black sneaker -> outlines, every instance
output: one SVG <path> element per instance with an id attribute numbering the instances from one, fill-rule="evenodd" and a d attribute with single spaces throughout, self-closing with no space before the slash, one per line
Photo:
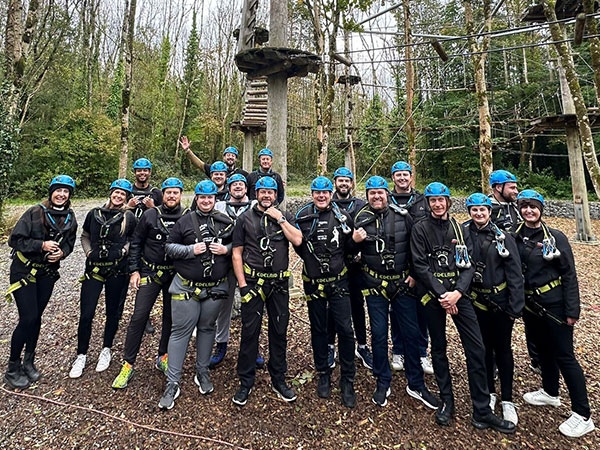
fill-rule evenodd
<path id="1" fill-rule="evenodd" d="M 381 407 L 385 407 L 387 404 L 387 399 L 391 393 L 391 388 L 383 386 L 378 384 L 376 389 L 372 397 L 372 402 Z"/>
<path id="2" fill-rule="evenodd" d="M 336 363 L 335 362 L 336 353 L 334 345 L 328 345 L 328 365 L 330 369 L 336 368 L 335 367 Z"/>
<path id="3" fill-rule="evenodd" d="M 331 393 L 331 378 L 329 373 L 320 373 L 317 388 L 317 395 L 321 398 L 329 398 Z"/>
<path id="4" fill-rule="evenodd" d="M 287 402 L 292 402 L 296 400 L 297 396 L 295 392 L 284 382 L 277 383 L 273 382 L 271 386 L 272 390 L 277 394 L 279 398 Z"/>
<path id="5" fill-rule="evenodd" d="M 445 426 L 449 426 L 451 418 L 454 413 L 454 405 L 452 401 L 444 401 L 441 405 L 437 410 L 435 414 L 435 420 L 438 425 Z"/>
<path id="6" fill-rule="evenodd" d="M 426 387 L 420 390 L 411 390 L 408 385 L 406 388 L 408 395 L 422 402 L 426 406 L 431 409 L 437 410 L 440 402 L 438 400 Z"/>
<path id="7" fill-rule="evenodd" d="M 363 365 L 365 367 L 370 370 L 374 369 L 373 368 L 373 358 L 371 353 L 369 349 L 366 345 L 362 346 L 358 345 L 355 350 L 355 355 L 359 358 Z"/>
<path id="8" fill-rule="evenodd" d="M 175 401 L 180 395 L 180 388 L 178 383 L 174 382 L 168 382 L 165 390 L 161 398 L 158 406 L 161 409 L 169 410 L 173 408 Z"/>
<path id="9" fill-rule="evenodd" d="M 155 330 L 155 328 L 152 323 L 150 319 L 148 319 L 145 326 L 144 332 L 151 335 L 154 334 Z"/>
<path id="10" fill-rule="evenodd" d="M 350 408 L 354 408 L 356 405 L 356 397 L 353 385 L 354 384 L 350 381 L 341 380 L 340 384 L 341 396 L 341 402 L 343 406 Z"/>
<path id="11" fill-rule="evenodd" d="M 239 406 L 243 406 L 246 405 L 250 393 L 251 393 L 252 389 L 241 385 L 237 391 L 232 399 L 233 403 Z"/>
<path id="12" fill-rule="evenodd" d="M 494 414 L 489 414 L 482 417 L 477 418 L 473 415 L 472 421 L 472 425 L 476 428 L 481 430 L 491 428 L 502 433 L 509 434 L 514 433 L 516 428 L 514 423 L 500 418 Z"/>

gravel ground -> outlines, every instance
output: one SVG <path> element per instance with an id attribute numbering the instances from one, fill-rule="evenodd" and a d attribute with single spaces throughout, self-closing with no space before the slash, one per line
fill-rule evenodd
<path id="1" fill-rule="evenodd" d="M 406 381 L 402 373 L 395 374 L 388 406 L 381 409 L 370 402 L 376 381 L 364 367 L 357 367 L 356 386 L 358 405 L 351 411 L 341 406 L 337 388 L 328 401 L 317 398 L 306 306 L 300 298 L 291 300 L 291 318 L 288 336 L 288 375 L 299 396 L 294 404 L 281 403 L 270 390 L 268 373 L 260 370 L 247 406 L 239 409 L 230 401 L 238 385 L 235 370 L 241 322 L 233 320 L 230 349 L 222 366 L 212 373 L 215 392 L 208 396 L 201 396 L 193 382 L 194 353 L 192 344 L 184 368 L 181 396 L 172 411 L 162 412 L 157 407 L 164 385 L 163 375 L 153 368 L 158 336 L 145 336 L 136 367 L 136 374 L 125 391 L 115 391 L 109 386 L 119 371 L 126 328 L 133 306 L 133 297 L 128 298 L 123 319 L 115 340 L 113 362 L 106 372 L 99 374 L 93 370 L 101 345 L 104 309 L 101 299 L 94 325 L 88 365 L 81 379 L 71 380 L 67 375 L 75 356 L 79 292 L 78 278 L 82 272 L 84 257 L 80 245 L 62 265 L 61 275 L 43 319 L 37 364 L 44 378 L 23 393 L 34 397 L 23 397 L 0 389 L 3 406 L 0 410 L 0 448 L 191 448 L 195 447 L 218 448 L 240 447 L 245 448 L 519 448 L 600 448 L 600 434 L 595 432 L 578 441 L 565 438 L 558 432 L 558 425 L 569 415 L 569 402 L 565 388 L 561 390 L 563 406 L 556 409 L 532 407 L 524 404 L 521 394 L 539 388 L 540 378 L 528 369 L 522 322 L 516 324 L 513 342 L 516 364 L 514 392 L 520 418 L 517 434 L 508 437 L 492 431 L 477 431 L 470 424 L 470 407 L 464 358 L 453 326 L 449 326 L 449 352 L 454 380 L 457 411 L 452 427 L 442 428 L 435 425 L 432 412 L 405 394 Z M 582 295 L 582 317 L 576 327 L 576 352 L 586 374 L 593 415 L 600 400 L 600 376 L 597 371 L 600 346 L 599 313 L 600 303 L 596 292 L 600 279 L 597 262 L 600 258 L 600 246 L 573 244 Z M 0 361 L 5 364 L 8 357 L 10 336 L 18 318 L 15 305 L 0 302 L 0 312 L 5 319 L 0 325 Z M 4 292 L 8 284 L 9 248 L 0 243 L 0 291 Z M 565 219 L 548 219 L 549 225 L 560 228 L 570 237 L 574 232 L 574 221 Z M 81 225 L 87 209 L 97 204 L 81 201 L 74 206 Z M 153 312 L 153 323 L 159 324 L 160 302 Z M 433 376 L 425 379 L 432 390 L 436 391 Z M 600 222 L 593 222 L 595 233 L 600 237 Z M 336 367 L 332 380 L 337 384 L 340 370 Z M 294 278 L 298 286 L 300 278 L 297 268 Z M 263 354 L 267 354 L 266 341 L 263 337 Z"/>

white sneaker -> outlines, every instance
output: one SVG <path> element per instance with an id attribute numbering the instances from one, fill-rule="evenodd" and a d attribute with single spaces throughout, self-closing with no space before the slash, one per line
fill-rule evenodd
<path id="1" fill-rule="evenodd" d="M 109 366 L 111 361 L 111 352 L 110 348 L 106 347 L 104 348 L 103 348 L 98 358 L 98 361 L 96 367 L 96 372 L 102 372 L 106 370 Z"/>
<path id="2" fill-rule="evenodd" d="M 490 404 L 490 409 L 494 412 L 497 402 L 497 394 L 493 393 L 491 393 L 490 396 L 490 401 L 489 406 Z"/>
<path id="3" fill-rule="evenodd" d="M 84 367 L 85 369 L 86 361 L 86 355 L 84 354 L 79 354 L 73 364 L 71 369 L 69 373 L 69 377 L 72 378 L 77 378 L 81 377 Z"/>
<path id="4" fill-rule="evenodd" d="M 558 407 L 562 404 L 559 396 L 554 397 L 546 393 L 544 389 L 542 389 L 533 392 L 529 392 L 523 395 L 523 399 L 528 403 L 534 405 L 540 406 L 547 405 Z"/>
<path id="5" fill-rule="evenodd" d="M 393 370 L 398 371 L 404 370 L 404 355 L 399 355 L 393 354 L 392 363 L 392 368 Z"/>
<path id="6" fill-rule="evenodd" d="M 512 422 L 516 426 L 518 423 L 518 417 L 515 404 L 511 402 L 507 401 L 503 401 L 501 402 L 503 414 L 503 419 Z"/>
<path id="7" fill-rule="evenodd" d="M 195 338 L 197 337 L 197 327 L 194 327 L 192 334 L 192 337 Z"/>
<path id="8" fill-rule="evenodd" d="M 570 417 L 564 422 L 559 426 L 559 431 L 564 435 L 570 437 L 580 437 L 594 430 L 595 428 L 594 424 L 590 416 L 587 420 L 582 416 L 574 412 L 572 412 Z"/>
<path id="9" fill-rule="evenodd" d="M 430 375 L 434 374 L 434 372 L 432 364 L 430 358 L 427 356 L 420 358 L 421 365 L 424 373 Z"/>

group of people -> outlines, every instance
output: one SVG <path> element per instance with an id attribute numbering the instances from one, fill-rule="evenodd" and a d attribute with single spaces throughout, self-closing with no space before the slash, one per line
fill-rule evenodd
<path id="1" fill-rule="evenodd" d="M 196 339 L 196 368 L 194 381 L 204 396 L 214 391 L 210 373 L 226 356 L 235 290 L 240 289 L 242 329 L 236 368 L 240 384 L 231 401 L 244 407 L 254 386 L 257 367 L 264 364 L 258 348 L 265 307 L 268 315 L 268 368 L 274 393 L 288 403 L 298 397 L 286 381 L 289 310 L 289 243 L 303 261 L 302 278 L 309 319 L 318 397 L 331 397 L 331 374 L 336 362 L 335 339 L 337 335 L 340 369 L 339 388 L 341 404 L 349 408 L 355 407 L 355 358 L 372 371 L 376 382 L 371 401 L 382 408 L 387 405 L 392 383 L 391 369 L 406 371 L 406 394 L 434 410 L 437 424 L 448 426 L 454 413 L 454 399 L 447 352 L 446 322 L 449 315 L 456 326 L 465 355 L 474 427 L 513 433 L 519 420 L 513 398 L 514 361 L 511 345 L 514 320 L 523 316 L 532 368 L 541 370 L 542 388 L 522 396 L 528 404 L 560 406 L 559 374 L 564 378 L 571 400 L 572 414 L 558 429 L 567 436 L 578 437 L 594 430 L 584 376 L 573 350 L 573 327 L 580 315 L 579 291 L 571 246 L 564 234 L 543 222 L 544 198 L 534 190 L 518 191 L 516 177 L 499 169 L 490 176 L 491 194 L 474 193 L 465 200 L 470 219 L 461 225 L 449 213 L 452 202 L 449 188 L 440 182 L 429 183 L 422 194 L 414 189 L 412 166 L 400 160 L 391 168 L 392 190 L 384 178 L 372 175 L 366 182 L 366 202 L 353 195 L 354 175 L 345 166 L 334 171 L 333 180 L 320 176 L 311 181 L 311 201 L 293 215 L 279 207 L 285 195 L 282 178 L 272 170 L 273 153 L 266 148 L 259 152 L 259 169 L 249 174 L 235 166 L 239 152 L 233 147 L 225 148 L 223 160 L 208 165 L 191 153 L 188 139 L 182 138 L 181 145 L 195 164 L 205 170 L 209 179 L 198 182 L 190 210 L 182 206 L 183 181 L 168 177 L 159 189 L 150 185 L 152 163 L 143 157 L 133 163 L 135 182 L 120 178 L 111 184 L 107 203 L 88 212 L 80 240 L 87 259 L 81 284 L 77 353 L 68 376 L 79 379 L 86 366 L 93 320 L 101 291 L 105 291 L 106 318 L 102 346 L 95 369 L 100 372 L 110 367 L 111 351 L 129 286 L 136 292 L 134 310 L 127 329 L 122 368 L 111 386 L 121 390 L 130 383 L 150 312 L 162 292 L 162 325 L 156 365 L 167 377 L 159 408 L 172 409 L 180 393 L 180 381 L 188 344 L 194 332 Z M 7 298 L 15 300 L 20 317 L 13 334 L 5 380 L 12 388 L 23 389 L 41 378 L 34 362 L 42 314 L 49 301 L 62 259 L 73 251 L 78 226 L 69 203 L 76 185 L 71 177 L 62 174 L 51 180 L 48 199 L 30 208 L 19 220 L 8 241 L 13 250 Z M 426 373 L 434 373 L 440 396 L 434 395 L 425 384 Z M 372 354 L 367 345 L 365 303 L 370 325 Z M 388 357 L 389 326 L 392 334 L 392 365 Z M 499 377 L 500 395 L 496 394 L 495 372 Z M 502 415 L 494 414 L 500 400 Z M 426 353 L 431 340 L 431 361 Z"/>

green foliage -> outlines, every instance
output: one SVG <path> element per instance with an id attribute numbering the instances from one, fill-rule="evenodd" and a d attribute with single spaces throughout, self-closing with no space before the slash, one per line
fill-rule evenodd
<path id="1" fill-rule="evenodd" d="M 10 112 L 10 103 L 13 101 L 11 93 L 11 86 L 7 80 L 0 87 L 0 225 L 2 225 L 2 216 L 3 202 L 7 195 L 15 165 L 17 159 L 19 154 L 19 144 L 18 139 L 20 131 L 17 124 L 16 119 Z"/>
<path id="2" fill-rule="evenodd" d="M 106 107 L 106 114 L 115 124 L 119 119 L 121 107 L 123 83 L 124 81 L 123 65 L 121 61 L 119 61 L 115 69 L 113 79 L 110 88 L 110 93 Z"/>

